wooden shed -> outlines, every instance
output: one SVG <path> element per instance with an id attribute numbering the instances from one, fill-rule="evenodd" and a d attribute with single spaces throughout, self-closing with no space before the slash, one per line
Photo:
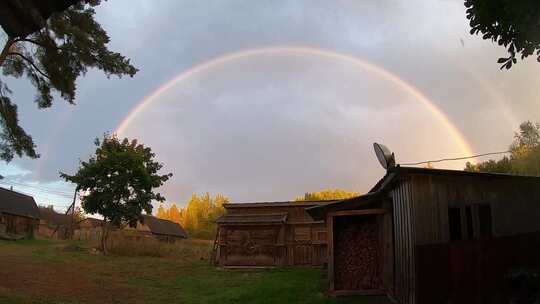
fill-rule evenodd
<path id="1" fill-rule="evenodd" d="M 75 228 L 73 239 L 80 240 L 95 241 L 100 240 L 103 229 L 103 221 L 99 219 L 87 217 L 78 223 L 76 229 Z"/>
<path id="2" fill-rule="evenodd" d="M 505 279 L 514 269 L 525 269 L 540 270 L 540 178 L 500 174 L 476 173 L 462 171 L 400 167 L 390 169 L 367 195 L 307 209 L 316 221 L 326 219 L 328 229 L 329 281 L 329 292 L 334 295 L 355 294 L 387 294 L 402 304 L 425 303 L 509 303 L 500 301 L 508 298 L 511 292 Z"/>
<path id="3" fill-rule="evenodd" d="M 57 213 L 53 208 L 40 206 L 39 209 L 40 216 L 39 227 L 37 231 L 37 234 L 42 237 L 51 238 L 62 239 L 66 239 L 70 238 L 70 234 L 71 228 L 75 223 L 72 222 L 72 216 L 65 214 Z"/>
<path id="4" fill-rule="evenodd" d="M 0 238 L 9 239 L 30 238 L 34 236 L 34 230 L 38 229 L 39 219 L 39 210 L 32 196 L 27 195 L 3 188 L 0 188 Z"/>
<path id="5" fill-rule="evenodd" d="M 242 266 L 246 267 L 261 266 L 265 267 L 274 266 L 322 266 L 326 261 L 326 227 L 323 220 L 314 221 L 306 212 L 306 208 L 328 203 L 328 201 L 313 201 L 309 202 L 274 202 L 225 204 L 226 214 L 218 219 L 216 261 L 218 265 L 232 267 Z"/>

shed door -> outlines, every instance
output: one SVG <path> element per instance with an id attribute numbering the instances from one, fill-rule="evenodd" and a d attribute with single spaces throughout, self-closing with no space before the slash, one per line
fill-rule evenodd
<path id="1" fill-rule="evenodd" d="M 229 227 L 226 231 L 226 249 L 225 266 L 273 266 L 277 264 L 277 248 L 276 244 L 279 228 L 274 226 L 257 226 L 253 227 Z"/>

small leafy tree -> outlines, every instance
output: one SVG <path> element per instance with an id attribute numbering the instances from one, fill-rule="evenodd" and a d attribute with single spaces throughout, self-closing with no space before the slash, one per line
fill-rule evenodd
<path id="1" fill-rule="evenodd" d="M 508 57 L 499 58 L 498 62 L 502 68 L 510 69 L 517 61 L 516 56 L 519 55 L 523 59 L 531 55 L 536 55 L 540 63 L 540 1 L 536 0 L 465 0 L 467 17 L 470 21 L 471 30 L 470 34 L 481 34 L 484 39 L 489 39 L 506 48 L 508 53 Z"/>
<path id="2" fill-rule="evenodd" d="M 17 1 L 17 5 L 8 5 L 4 2 L 0 7 L 4 10 L 0 16 L 6 39 L 0 54 L 0 68 L 4 76 L 18 78 L 27 77 L 37 92 L 34 101 L 39 109 L 51 107 L 53 100 L 53 94 L 56 93 L 70 104 L 75 104 L 76 79 L 92 68 L 100 69 L 108 76 L 115 75 L 119 77 L 125 75 L 134 76 L 137 70 L 124 55 L 109 50 L 107 46 L 110 40 L 106 32 L 94 18 L 95 12 L 94 7 L 100 4 L 102 0 L 87 0 L 51 1 L 36 0 L 32 1 Z M 4 80 L 0 78 L 0 159 L 9 161 L 16 155 L 20 157 L 24 155 L 33 158 L 39 157 L 32 137 L 19 125 L 17 107 L 10 97 L 11 92 Z M 40 9 L 49 5 L 60 8 L 45 16 L 40 15 Z M 16 12 L 8 10 L 7 6 L 13 9 L 19 7 L 20 11 Z M 21 18 L 18 14 L 23 14 L 25 18 Z M 17 15 L 11 17 L 10 12 Z M 28 20 L 35 21 L 26 24 Z"/>
<path id="3" fill-rule="evenodd" d="M 119 227 L 126 224 L 134 228 L 140 219 L 143 211 L 150 215 L 152 211 L 152 201 L 164 202 L 165 198 L 159 193 L 154 192 L 155 188 L 162 186 L 173 174 L 167 174 L 161 175 L 157 172 L 164 166 L 154 160 L 155 155 L 150 148 L 140 144 L 135 140 L 130 141 L 126 138 L 120 141 L 116 136 L 109 136 L 105 135 L 102 140 L 96 139 L 95 144 L 97 148 L 94 155 L 87 162 L 82 162 L 78 171 L 75 175 L 60 173 L 62 178 L 77 185 L 77 189 L 83 193 L 81 200 L 82 207 L 87 214 L 100 214 L 104 218 L 103 232 L 101 238 L 101 249 L 106 254 L 106 243 L 111 227 Z"/>

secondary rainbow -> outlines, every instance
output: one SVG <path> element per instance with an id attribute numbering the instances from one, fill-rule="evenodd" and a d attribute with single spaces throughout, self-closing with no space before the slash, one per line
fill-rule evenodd
<path id="1" fill-rule="evenodd" d="M 146 109 L 149 105 L 158 100 L 160 95 L 181 82 L 195 75 L 212 69 L 221 65 L 233 62 L 240 59 L 262 55 L 281 54 L 298 54 L 310 56 L 318 56 L 345 61 L 377 75 L 390 82 L 409 94 L 428 108 L 433 115 L 443 124 L 464 154 L 470 155 L 474 154 L 470 146 L 463 135 L 439 108 L 419 90 L 396 75 L 381 67 L 366 61 L 350 55 L 327 50 L 310 47 L 298 46 L 281 46 L 277 47 L 273 47 L 246 49 L 236 52 L 226 54 L 194 66 L 184 71 L 159 87 L 154 91 L 141 100 L 118 126 L 114 132 L 121 135 L 135 118 Z"/>

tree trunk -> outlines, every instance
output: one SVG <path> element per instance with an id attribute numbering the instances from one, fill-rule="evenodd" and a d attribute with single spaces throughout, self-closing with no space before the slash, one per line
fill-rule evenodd
<path id="1" fill-rule="evenodd" d="M 0 55 L 0 66 L 2 66 L 5 60 L 6 59 L 10 49 L 13 44 L 15 40 L 16 39 L 12 37 L 8 37 L 8 39 L 5 44 Z"/>

